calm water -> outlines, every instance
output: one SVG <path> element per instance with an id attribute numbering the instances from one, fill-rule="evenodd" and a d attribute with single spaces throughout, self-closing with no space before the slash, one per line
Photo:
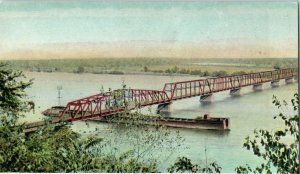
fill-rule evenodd
<path id="1" fill-rule="evenodd" d="M 160 168 L 163 168 L 173 162 L 177 156 L 187 156 L 196 162 L 204 159 L 206 147 L 207 151 L 207 157 L 211 160 L 216 160 L 222 167 L 224 172 L 233 172 L 237 165 L 247 163 L 251 165 L 255 165 L 259 162 L 258 158 L 254 157 L 251 152 L 242 147 L 244 139 L 247 135 L 251 135 L 255 128 L 265 128 L 270 130 L 274 130 L 282 126 L 279 121 L 273 120 L 273 115 L 278 114 L 278 109 L 272 105 L 272 97 L 274 94 L 280 99 L 290 100 L 295 92 L 299 91 L 297 83 L 286 85 L 283 79 L 279 88 L 271 88 L 269 83 L 263 84 L 264 90 L 261 92 L 253 92 L 252 87 L 247 87 L 242 89 L 242 95 L 239 97 L 231 97 L 228 91 L 218 93 L 213 96 L 214 102 L 208 105 L 202 105 L 199 101 L 199 97 L 192 98 L 174 102 L 171 107 L 171 116 L 176 117 L 180 117 L 193 118 L 208 113 L 212 116 L 230 117 L 231 132 L 180 129 L 171 129 L 173 132 L 180 130 L 180 135 L 185 138 L 183 146 L 188 148 L 179 149 L 170 156 L 168 151 L 164 152 L 166 156 L 161 156 Z M 115 89 L 120 88 L 123 81 L 128 87 L 150 89 L 163 89 L 163 83 L 194 79 L 198 77 L 184 76 L 177 77 L 163 76 L 133 75 L 107 75 L 85 74 L 57 73 L 36 73 L 28 72 L 26 77 L 35 79 L 32 88 L 28 89 L 29 96 L 36 104 L 36 113 L 28 115 L 24 120 L 29 121 L 41 120 L 43 117 L 40 112 L 54 105 L 58 105 L 57 92 L 57 85 L 63 85 L 61 104 L 65 105 L 68 101 L 100 92 L 102 84 L 105 90 L 109 88 Z M 90 122 L 88 127 L 84 121 L 73 122 L 72 128 L 76 131 L 85 134 L 96 128 L 102 131 L 100 135 L 105 137 L 107 129 L 107 124 Z M 115 142 L 120 146 L 130 148 L 130 143 Z M 156 105 L 150 108 L 155 111 Z"/>

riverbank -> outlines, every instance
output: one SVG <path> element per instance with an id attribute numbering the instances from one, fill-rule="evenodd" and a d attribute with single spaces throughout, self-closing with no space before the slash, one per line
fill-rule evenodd
<path id="1" fill-rule="evenodd" d="M 136 76 L 140 75 L 153 76 L 172 76 L 185 77 L 189 76 L 190 77 L 196 77 L 198 78 L 202 76 L 196 75 L 187 74 L 173 73 L 174 74 L 167 73 L 163 73 L 145 72 L 129 72 L 115 73 L 105 72 L 101 73 L 85 72 L 80 73 L 68 72 L 55 71 L 51 72 L 43 71 L 30 71 L 26 70 L 23 72 L 28 73 L 63 73 L 76 74 L 80 74 L 78 75 L 84 74 L 107 75 L 132 75 Z"/>
<path id="2" fill-rule="evenodd" d="M 103 59 L 61 59 L 39 60 L 7 60 L 2 62 L 8 63 L 8 66 L 13 69 L 25 71 L 38 72 L 65 72 L 82 74 L 83 73 L 104 74 L 123 75 L 121 74 L 136 75 L 161 75 L 165 76 L 176 75 L 180 75 L 212 76 L 217 76 L 254 72 L 270 70 L 274 69 L 274 67 L 284 68 L 297 66 L 297 59 L 289 58 L 291 59 L 270 59 L 272 58 L 266 59 L 182 59 L 160 58 L 114 58 L 108 59 L 101 58 Z"/>

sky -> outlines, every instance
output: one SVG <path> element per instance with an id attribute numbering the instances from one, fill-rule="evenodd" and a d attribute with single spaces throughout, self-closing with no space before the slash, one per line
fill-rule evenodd
<path id="1" fill-rule="evenodd" d="M 28 0 L 0 0 L 0 59 L 46 59 L 69 58 L 133 57 L 165 57 L 188 58 L 241 58 L 298 57 L 298 31 L 297 2 L 261 2 L 217 1 L 213 2 L 207 1 L 98 1 L 87 0 L 83 1 Z"/>

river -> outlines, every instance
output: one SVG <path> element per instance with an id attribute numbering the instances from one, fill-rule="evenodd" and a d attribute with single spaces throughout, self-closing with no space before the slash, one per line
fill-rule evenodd
<path id="1" fill-rule="evenodd" d="M 273 119 L 273 116 L 280 112 L 272 103 L 272 96 L 275 95 L 280 99 L 290 100 L 294 93 L 298 92 L 298 84 L 296 83 L 286 85 L 282 79 L 279 88 L 271 88 L 269 82 L 263 85 L 264 90 L 260 92 L 254 92 L 251 87 L 246 87 L 242 89 L 242 95 L 238 97 L 233 97 L 229 95 L 229 91 L 221 92 L 213 95 L 213 103 L 206 105 L 199 103 L 199 97 L 190 98 L 173 102 L 171 108 L 171 116 L 176 117 L 180 117 L 193 118 L 197 116 L 202 116 L 207 113 L 212 116 L 221 117 L 230 117 L 230 132 L 200 130 L 177 129 L 170 129 L 174 132 L 180 130 L 180 135 L 185 139 L 182 144 L 185 148 L 181 148 L 175 151 L 169 156 L 164 152 L 168 158 L 161 156 L 160 168 L 164 168 L 174 161 L 177 156 L 186 156 L 197 162 L 205 159 L 205 149 L 207 150 L 206 155 L 209 160 L 216 160 L 218 164 L 222 167 L 222 172 L 234 172 L 234 168 L 238 165 L 247 163 L 253 166 L 259 162 L 258 158 L 254 156 L 252 152 L 242 147 L 245 136 L 253 134 L 253 130 L 257 128 L 263 128 L 273 130 L 282 126 L 281 122 Z M 30 99 L 34 101 L 36 105 L 36 112 L 28 114 L 23 120 L 30 122 L 42 119 L 41 111 L 58 104 L 58 95 L 57 86 L 61 85 L 63 89 L 61 91 L 61 103 L 64 105 L 69 101 L 86 96 L 98 93 L 103 85 L 104 90 L 121 88 L 122 81 L 129 87 L 133 88 L 154 89 L 161 90 L 165 82 L 172 82 L 185 80 L 198 79 L 194 76 L 163 76 L 141 75 L 113 75 L 91 74 L 51 73 L 25 72 L 27 78 L 34 78 L 34 83 L 31 88 L 27 90 Z M 85 135 L 95 129 L 103 130 L 101 136 L 106 137 L 105 131 L 108 126 L 104 123 L 97 123 L 93 122 L 88 125 L 82 121 L 78 121 L 73 123 L 72 127 L 74 131 L 79 132 Z M 131 148 L 129 144 L 117 142 L 121 146 Z M 156 110 L 154 105 L 151 110 Z"/>

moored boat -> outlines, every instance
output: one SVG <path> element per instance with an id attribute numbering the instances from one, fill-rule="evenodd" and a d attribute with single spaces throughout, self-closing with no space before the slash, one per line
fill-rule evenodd
<path id="1" fill-rule="evenodd" d="M 45 111 L 42 112 L 43 115 L 51 117 L 56 117 L 60 116 L 60 115 L 63 111 L 65 108 L 64 106 L 54 106 L 50 108 L 45 110 Z"/>

